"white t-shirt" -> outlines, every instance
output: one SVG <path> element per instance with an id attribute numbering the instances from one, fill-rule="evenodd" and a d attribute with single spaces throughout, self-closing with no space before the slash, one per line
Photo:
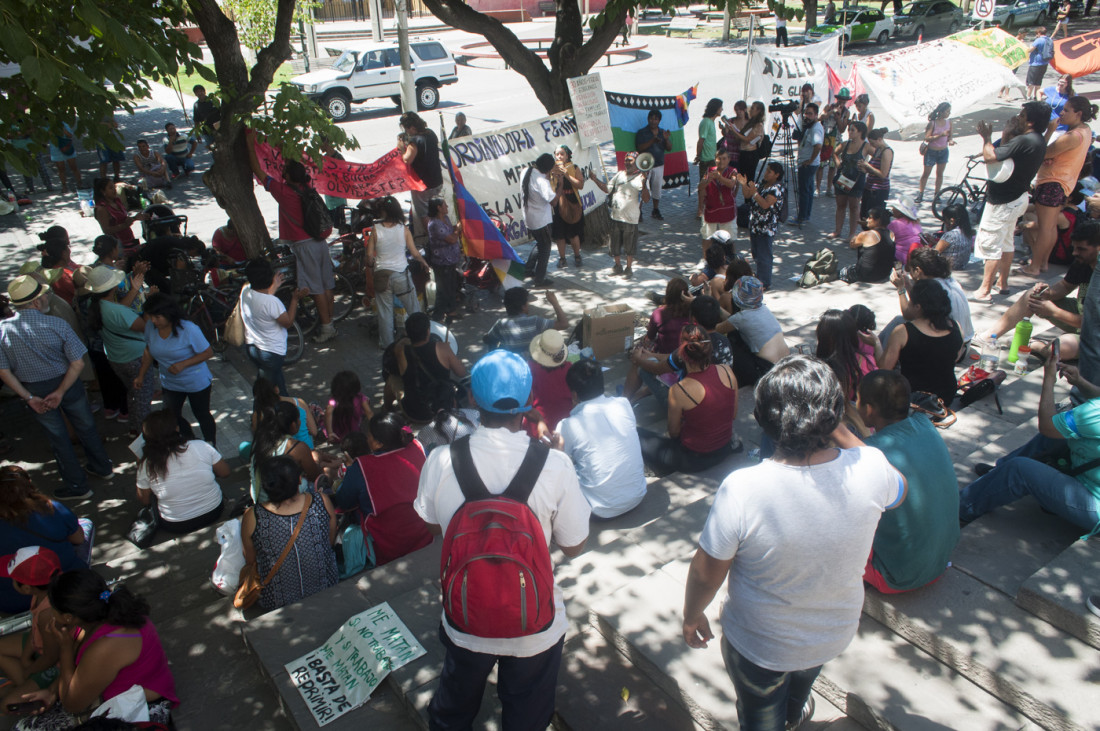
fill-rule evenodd
<path id="1" fill-rule="evenodd" d="M 813 125 L 803 131 L 803 135 L 799 142 L 797 158 L 797 162 L 799 165 L 810 160 L 812 156 L 813 150 L 816 145 L 823 145 L 824 137 L 824 131 L 823 127 L 820 123 L 815 121 Z M 814 160 L 814 164 L 819 164 L 819 158 Z"/>
<path id="2" fill-rule="evenodd" d="M 628 176 L 626 171 L 619 171 L 612 179 L 609 188 L 611 192 L 610 217 L 614 220 L 631 224 L 639 223 L 641 212 L 641 192 L 646 175 L 639 172 L 632 176 Z"/>
<path id="3" fill-rule="evenodd" d="M 944 287 L 951 303 L 951 316 L 959 326 L 964 342 L 968 342 L 973 338 L 975 330 L 973 324 L 967 294 L 953 277 L 933 279 Z"/>
<path id="4" fill-rule="evenodd" d="M 555 192 L 546 175 L 536 170 L 532 170 L 531 178 L 529 184 L 527 203 L 525 210 L 525 222 L 529 232 L 552 224 L 552 210 L 550 202 L 555 198 Z"/>
<path id="5" fill-rule="evenodd" d="M 213 465 L 222 460 L 221 454 L 206 441 L 193 440 L 186 443 L 186 449 L 182 453 L 170 456 L 167 465 L 167 474 L 155 480 L 151 480 L 145 464 L 138 468 L 136 483 L 138 489 L 151 490 L 157 498 L 159 514 L 167 521 L 182 522 L 205 514 L 215 509 L 224 499 L 212 469 Z"/>
<path id="6" fill-rule="evenodd" d="M 832 461 L 810 467 L 788 466 L 769 460 L 731 473 L 720 485 L 700 539 L 700 548 L 718 560 L 732 560 L 728 582 L 728 595 L 720 617 L 724 636 L 743 657 L 766 669 L 784 672 L 816 667 L 837 656 L 850 642 L 858 628 L 864 595 L 862 579 L 881 512 L 898 501 L 902 485 L 900 475 L 891 467 L 881 451 L 868 447 L 843 450 Z"/>
<path id="7" fill-rule="evenodd" d="M 252 290 L 250 286 L 246 286 L 241 292 L 241 317 L 244 325 L 246 343 L 256 346 L 259 350 L 284 356 L 287 351 L 287 330 L 276 321 L 287 309 L 276 296 Z"/>
<path id="8" fill-rule="evenodd" d="M 551 538 L 560 546 L 578 546 L 587 539 L 590 508 L 580 489 L 572 463 L 564 453 L 551 449 L 546 463 L 528 499 L 528 505 L 541 523 L 548 546 Z M 472 460 L 490 494 L 503 493 L 519 468 L 527 449 L 529 438 L 525 432 L 511 432 L 506 429 L 480 427 L 470 438 Z M 430 452 L 421 472 L 415 510 L 427 523 L 440 525 L 445 535 L 449 521 L 465 501 L 452 468 L 450 448 L 440 448 Z M 442 625 L 450 639 L 459 647 L 484 654 L 530 657 L 548 650 L 564 635 L 567 625 L 562 590 L 555 584 L 555 617 L 550 627 L 541 633 L 519 638 L 482 638 L 460 632 L 444 620 Z"/>
<path id="9" fill-rule="evenodd" d="M 404 272 L 408 267 L 406 239 L 406 227 L 402 225 L 395 225 L 389 228 L 382 224 L 378 224 L 373 227 L 376 238 L 376 270 L 384 270 L 398 272 Z"/>
<path id="10" fill-rule="evenodd" d="M 645 496 L 647 488 L 635 415 L 627 398 L 600 396 L 576 405 L 568 417 L 559 422 L 558 431 L 564 440 L 564 451 L 573 461 L 582 492 L 592 508 L 593 514 L 601 518 L 610 518 L 618 516 L 637 506 Z"/>

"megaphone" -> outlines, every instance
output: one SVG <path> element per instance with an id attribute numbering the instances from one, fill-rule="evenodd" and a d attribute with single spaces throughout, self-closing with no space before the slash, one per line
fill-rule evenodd
<path id="1" fill-rule="evenodd" d="M 643 152 L 636 157 L 635 164 L 638 169 L 644 172 L 650 171 L 655 166 L 655 158 L 650 152 Z"/>

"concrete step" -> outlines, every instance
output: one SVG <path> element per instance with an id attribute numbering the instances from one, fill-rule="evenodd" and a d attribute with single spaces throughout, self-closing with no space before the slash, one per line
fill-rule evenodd
<path id="1" fill-rule="evenodd" d="M 1027 579 L 1016 595 L 1016 605 L 1096 648 L 1100 648 L 1100 618 L 1090 612 L 1084 602 L 1090 596 L 1100 594 L 1100 573 L 1096 570 L 1100 561 L 1100 540 L 1094 538 L 1088 541 L 1075 541 L 1050 562 Z"/>
<path id="2" fill-rule="evenodd" d="M 953 567 L 935 584 L 908 594 L 884 595 L 868 590 L 863 610 L 892 631 L 1023 714 L 1041 728 L 1062 731 L 1080 731 L 1097 727 L 1095 649 L 1019 607 L 1004 593 Z"/>

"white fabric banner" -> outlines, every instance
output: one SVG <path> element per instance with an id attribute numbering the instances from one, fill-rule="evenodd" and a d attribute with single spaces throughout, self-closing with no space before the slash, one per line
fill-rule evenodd
<path id="1" fill-rule="evenodd" d="M 827 101 L 828 87 L 827 67 L 831 64 L 835 69 L 839 64 L 838 40 L 834 37 L 819 42 L 779 50 L 771 47 L 758 45 L 753 48 L 749 64 L 748 101 L 762 101 L 767 105 L 775 98 L 789 99 L 798 97 L 803 83 L 813 84 L 816 95 Z"/>
<path id="2" fill-rule="evenodd" d="M 531 240 L 526 228 L 522 206 L 522 179 L 524 171 L 543 153 L 553 154 L 559 145 L 565 145 L 572 150 L 572 162 L 579 168 L 585 182 L 579 194 L 586 213 L 602 203 L 606 197 L 587 177 L 590 169 L 603 176 L 599 147 L 581 148 L 575 119 L 571 110 L 554 115 L 515 126 L 499 128 L 449 141 L 452 162 L 463 184 L 474 198 L 488 211 L 499 216 L 504 225 L 507 241 L 514 246 Z"/>
<path id="3" fill-rule="evenodd" d="M 952 116 L 957 117 L 964 114 L 981 99 L 1007 85 L 1014 86 L 1018 83 L 1012 71 L 968 46 L 944 40 L 936 40 L 860 59 L 856 68 L 864 84 L 875 96 L 885 111 L 906 131 L 926 126 L 929 115 L 940 102 L 949 101 L 952 106 Z"/>

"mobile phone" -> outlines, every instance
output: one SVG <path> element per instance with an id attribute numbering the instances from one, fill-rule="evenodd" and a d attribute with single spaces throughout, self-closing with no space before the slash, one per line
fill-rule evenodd
<path id="1" fill-rule="evenodd" d="M 16 703 L 9 703 L 7 706 L 7 712 L 13 714 L 26 715 L 45 708 L 45 702 L 40 700 L 29 701 Z"/>
<path id="2" fill-rule="evenodd" d="M 904 266 L 901 261 L 894 261 L 893 266 L 894 270 L 900 273 L 903 270 Z"/>

